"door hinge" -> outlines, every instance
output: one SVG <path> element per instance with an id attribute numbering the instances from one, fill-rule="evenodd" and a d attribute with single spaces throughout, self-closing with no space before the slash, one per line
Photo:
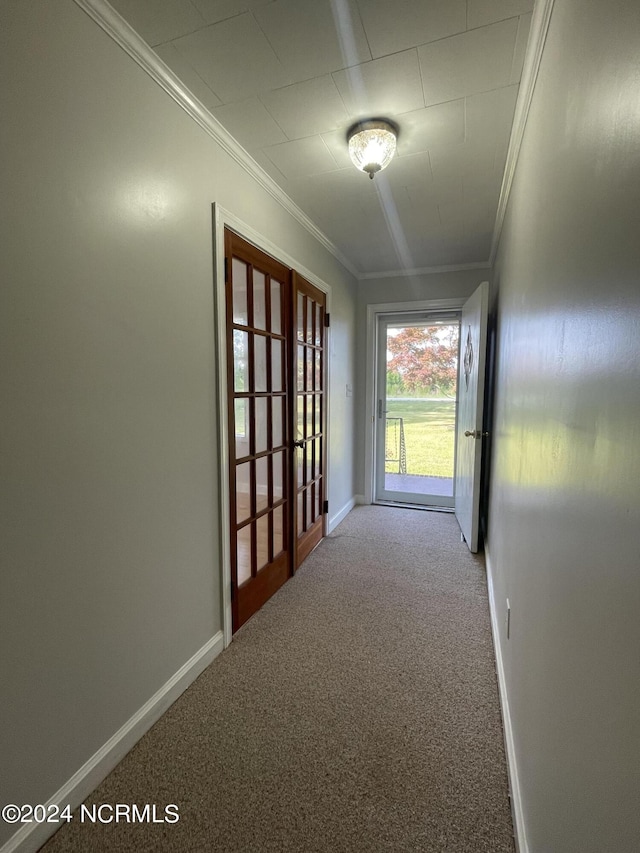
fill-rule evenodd
<path id="1" fill-rule="evenodd" d="M 234 593 L 234 585 L 232 581 L 230 585 L 231 593 L 231 600 L 233 601 L 235 596 Z"/>
<path id="2" fill-rule="evenodd" d="M 226 284 L 228 281 L 228 259 L 226 256 L 224 259 L 224 280 Z"/>
<path id="3" fill-rule="evenodd" d="M 323 504 L 323 512 L 324 514 L 328 514 L 329 508 L 329 504 L 328 500 L 325 500 Z"/>
<path id="4" fill-rule="evenodd" d="M 327 327 L 327 329 L 330 325 L 330 315 L 329 313 L 325 313 L 324 322 L 325 327 Z"/>

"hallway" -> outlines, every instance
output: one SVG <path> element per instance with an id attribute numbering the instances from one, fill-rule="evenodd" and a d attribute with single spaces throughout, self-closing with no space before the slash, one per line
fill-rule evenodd
<path id="1" fill-rule="evenodd" d="M 405 846 L 428 847 L 417 826 L 438 835 L 431 847 L 461 853 L 460 839 L 472 838 L 478 851 L 510 837 L 493 653 L 495 649 L 518 853 L 637 853 L 640 834 L 639 607 L 640 361 L 638 357 L 640 222 L 639 0 L 262 0 L 8 0 L 0 5 L 3 167 L 0 409 L 3 413 L 0 728 L 0 799 L 5 804 L 77 808 L 105 778 L 93 799 L 181 804 L 179 824 L 65 826 L 50 850 L 202 850 L 201 839 L 267 844 L 353 842 L 384 850 L 406 829 Z M 235 417 L 223 392 L 229 382 L 226 311 L 225 228 L 327 292 L 327 430 L 323 522 L 331 534 L 298 575 L 233 643 L 228 458 Z M 413 526 L 455 523 L 450 514 L 363 507 L 376 499 L 373 423 L 379 410 L 374 352 L 377 318 L 399 311 L 457 311 L 485 280 L 490 285 L 483 533 L 486 569 L 463 551 L 457 530 L 443 543 L 443 574 L 433 575 L 433 550 Z M 374 181 L 354 167 L 349 152 L 350 133 L 364 116 L 397 123 L 397 156 Z M 0 821 L 0 853 L 37 853 L 57 824 Z M 380 537 L 373 522 L 357 537 L 350 525 L 371 510 L 411 520 Z M 339 9 L 354 16 L 357 54 L 347 67 L 341 39 L 353 33 Z M 414 463 L 394 452 L 394 472 L 450 474 Z M 251 572 L 267 551 L 251 518 Z M 269 555 L 292 528 L 275 522 L 268 532 Z M 288 418 L 288 468 L 298 452 L 295 418 Z M 368 97 L 363 109 L 347 89 L 360 75 Z M 480 754 L 499 776 L 485 776 L 472 759 Z"/>
<path id="2" fill-rule="evenodd" d="M 175 824 L 93 825 L 76 820 L 65 826 L 43 849 L 43 853 L 82 851 L 222 851 L 236 853 L 420 853 L 511 853 L 513 847 L 506 772 L 483 562 L 460 543 L 456 521 L 449 515 L 381 507 L 358 507 L 311 555 L 298 573 L 238 632 L 231 646 L 202 674 L 89 798 L 88 803 L 176 804 L 181 818 Z"/>

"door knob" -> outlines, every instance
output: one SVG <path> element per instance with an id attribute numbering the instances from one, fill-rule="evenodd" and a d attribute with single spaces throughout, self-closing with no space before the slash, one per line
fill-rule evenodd
<path id="1" fill-rule="evenodd" d="M 293 442 L 294 446 L 303 449 L 305 446 L 305 441 L 304 439 L 300 439 Z"/>

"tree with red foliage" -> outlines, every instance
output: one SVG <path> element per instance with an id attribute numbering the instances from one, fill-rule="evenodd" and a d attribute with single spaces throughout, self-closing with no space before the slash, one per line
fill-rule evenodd
<path id="1" fill-rule="evenodd" d="M 434 393 L 455 394 L 457 375 L 458 343 L 458 327 L 454 325 L 447 326 L 412 326 L 403 328 L 395 335 L 387 335 L 387 348 L 391 356 L 387 363 L 387 370 L 398 374 L 405 389 L 410 392 L 428 391 Z"/>

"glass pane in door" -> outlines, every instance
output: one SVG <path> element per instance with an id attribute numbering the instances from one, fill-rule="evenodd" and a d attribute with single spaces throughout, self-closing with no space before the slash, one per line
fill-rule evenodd
<path id="1" fill-rule="evenodd" d="M 264 274 L 254 269 L 253 274 L 253 327 L 260 329 L 266 329 L 266 295 L 265 290 L 266 278 Z"/>
<path id="2" fill-rule="evenodd" d="M 281 297 L 281 290 L 282 286 L 280 282 L 273 279 L 271 281 L 271 332 L 278 335 L 282 333 L 282 310 L 281 306 L 282 302 Z"/>
<path id="3" fill-rule="evenodd" d="M 252 525 L 248 524 L 238 530 L 237 535 L 236 551 L 237 557 L 237 581 L 239 586 L 251 578 L 252 570 L 252 556 L 251 533 Z"/>
<path id="4" fill-rule="evenodd" d="M 232 307 L 233 313 L 233 322 L 240 325 L 248 325 L 247 292 L 247 264 L 234 257 L 232 262 L 233 272 L 233 303 Z"/>
<path id="5" fill-rule="evenodd" d="M 256 565 L 258 571 L 269 563 L 270 558 L 269 553 L 269 527 L 270 515 L 268 514 L 258 518 L 256 524 L 256 547 L 257 561 Z"/>
<path id="6" fill-rule="evenodd" d="M 381 497 L 387 500 L 448 506 L 453 500 L 459 322 L 386 323 L 386 352 L 379 358 L 384 360 L 384 392 L 381 396 L 378 427 L 381 432 L 378 445 L 379 465 L 385 465 Z"/>

